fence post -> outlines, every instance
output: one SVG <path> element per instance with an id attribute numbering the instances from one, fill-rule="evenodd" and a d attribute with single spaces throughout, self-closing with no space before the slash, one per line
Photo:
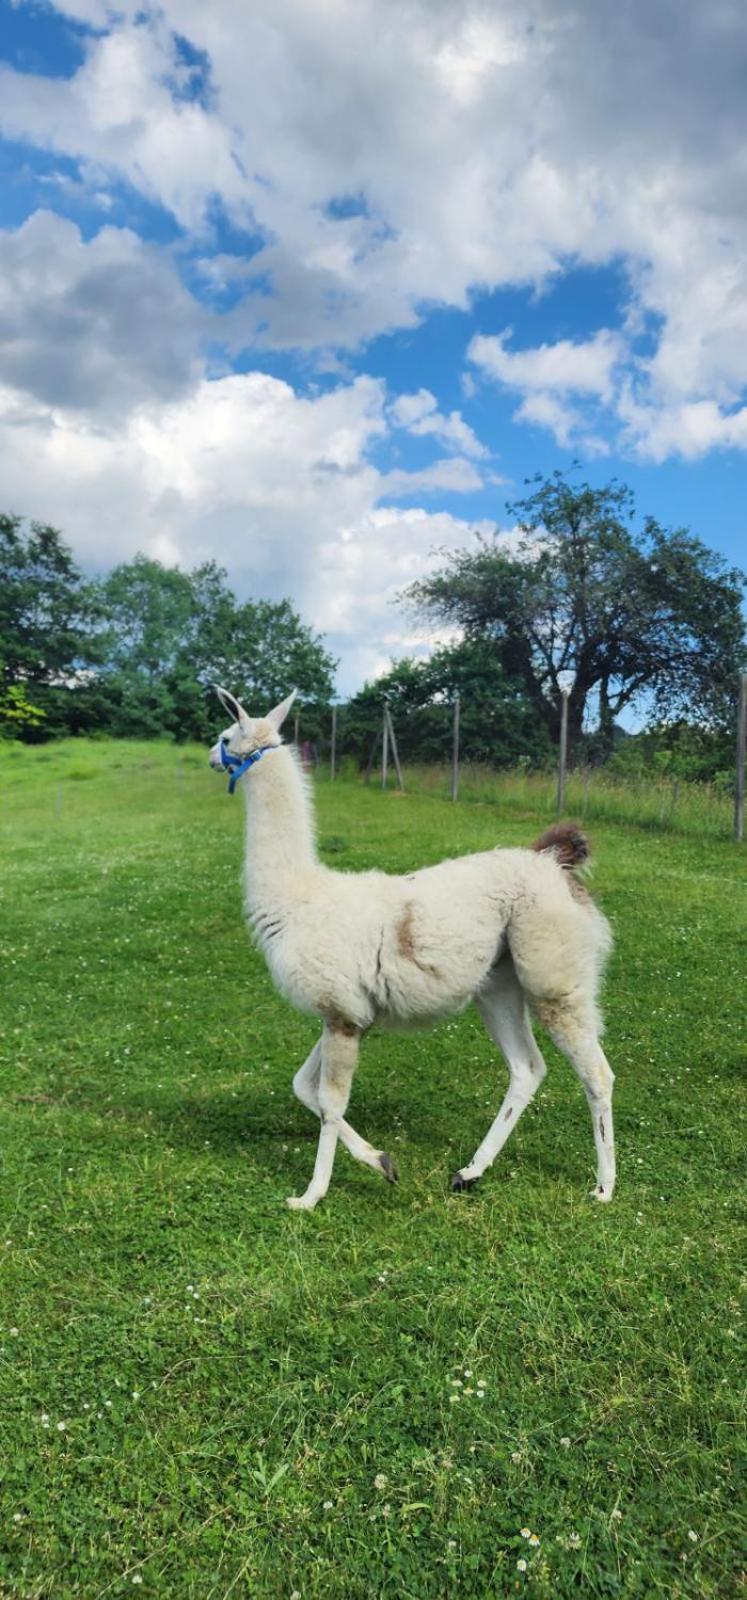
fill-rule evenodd
<path id="1" fill-rule="evenodd" d="M 394 728 L 388 703 L 385 703 L 385 716 L 397 779 L 399 790 L 404 793 L 404 784 Z"/>
<path id="2" fill-rule="evenodd" d="M 334 781 L 336 776 L 336 744 L 337 722 L 337 707 L 333 704 L 332 711 L 331 745 L 330 762 L 330 775 L 331 781 Z"/>
<path id="3" fill-rule="evenodd" d="M 559 817 L 564 809 L 565 800 L 567 752 L 568 701 L 570 692 L 564 687 L 561 691 L 561 712 L 557 799 L 557 813 Z"/>
<path id="4" fill-rule="evenodd" d="M 744 833 L 745 791 L 745 763 L 747 752 L 747 674 L 742 674 L 740 681 L 736 757 L 736 776 L 734 826 L 734 837 L 737 842 L 743 842 Z"/>
<path id="5" fill-rule="evenodd" d="M 451 794 L 452 801 L 456 802 L 458 795 L 459 771 L 460 710 L 460 696 L 457 692 L 454 701 L 453 735 L 452 781 Z"/>
<path id="6" fill-rule="evenodd" d="M 371 780 L 373 771 L 374 763 L 379 742 L 380 733 L 377 730 L 372 744 L 365 775 L 365 783 L 369 784 Z"/>
<path id="7" fill-rule="evenodd" d="M 387 715 L 387 709 L 385 705 L 383 715 L 382 742 L 382 778 L 381 783 L 382 789 L 386 789 L 387 785 L 388 767 L 388 743 L 389 737 Z"/>

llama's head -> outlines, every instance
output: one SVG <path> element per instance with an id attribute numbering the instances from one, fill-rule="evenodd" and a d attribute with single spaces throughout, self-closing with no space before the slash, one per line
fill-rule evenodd
<path id="1" fill-rule="evenodd" d="M 241 762 L 258 751 L 281 744 L 280 729 L 298 692 L 294 689 L 286 699 L 263 716 L 251 717 L 234 696 L 218 685 L 214 685 L 215 691 L 225 709 L 233 719 L 231 725 L 224 730 L 210 752 L 209 761 L 213 769 L 222 771 Z"/>

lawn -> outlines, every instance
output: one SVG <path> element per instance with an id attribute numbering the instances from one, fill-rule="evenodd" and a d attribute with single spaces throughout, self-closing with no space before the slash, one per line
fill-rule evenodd
<path id="1" fill-rule="evenodd" d="M 586 1198 L 595 1171 L 588 1110 L 573 1072 L 545 1040 L 550 1076 L 494 1167 L 472 1194 L 451 1196 L 448 1175 L 472 1154 L 503 1094 L 504 1072 L 473 1011 L 431 1033 L 366 1039 L 350 1112 L 355 1126 L 394 1155 L 402 1180 L 392 1189 L 340 1151 L 329 1197 L 312 1215 L 287 1212 L 283 1197 L 303 1190 L 313 1163 L 317 1127 L 289 1086 L 317 1031 L 276 995 L 242 927 L 239 886 L 243 809 L 195 748 L 74 742 L 56 747 L 0 749 L 2 1182 L 0 1341 L 0 1595 L 25 1597 L 156 1595 L 173 1600 L 351 1600 L 505 1596 L 734 1597 L 740 1586 L 740 1465 L 739 1160 L 744 1143 L 746 849 L 718 839 L 595 822 L 596 888 L 618 940 L 606 985 L 607 1051 L 617 1076 L 618 1196 L 608 1209 Z M 497 843 L 528 844 L 548 819 L 538 809 L 396 794 L 323 779 L 317 789 L 321 854 L 339 869 L 405 869 Z"/>

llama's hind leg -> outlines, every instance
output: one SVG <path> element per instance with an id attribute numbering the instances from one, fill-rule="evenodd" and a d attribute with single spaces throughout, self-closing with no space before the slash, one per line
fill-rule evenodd
<path id="1" fill-rule="evenodd" d="M 534 1039 L 525 1000 L 511 960 L 503 960 L 495 970 L 490 987 L 475 1001 L 490 1036 L 503 1052 L 510 1072 L 509 1087 L 495 1119 L 468 1166 L 459 1170 L 452 1179 L 452 1190 L 459 1191 L 470 1188 L 495 1159 L 544 1078 L 547 1069 Z"/>
<path id="2" fill-rule="evenodd" d="M 391 1183 L 398 1182 L 398 1173 L 387 1151 L 377 1150 L 356 1131 L 345 1119 L 341 1119 L 339 1127 L 339 1138 L 353 1158 L 369 1166 Z M 319 1090 L 321 1071 L 321 1039 L 295 1075 L 293 1082 L 294 1092 L 299 1100 L 318 1117 L 321 1117 Z"/>
<path id="3" fill-rule="evenodd" d="M 593 1197 L 603 1203 L 612 1200 L 616 1178 L 616 1165 L 612 1105 L 614 1076 L 599 1042 L 597 1017 L 594 1009 L 583 1003 L 576 1005 L 547 1000 L 538 1002 L 537 1011 L 540 1019 L 558 1047 L 570 1061 L 582 1082 L 591 1114 L 597 1161 L 597 1174 Z"/>

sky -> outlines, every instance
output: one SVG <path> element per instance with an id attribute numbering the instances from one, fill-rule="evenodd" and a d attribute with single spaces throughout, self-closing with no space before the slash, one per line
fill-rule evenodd
<path id="1" fill-rule="evenodd" d="M 436 635 L 395 603 L 399 591 L 481 533 L 510 529 L 527 477 L 578 463 L 593 485 L 618 477 L 632 487 L 640 514 L 692 530 L 735 563 L 747 565 L 747 32 L 741 0 L 424 0 L 134 0 L 0 0 L 0 478 L 2 509 L 59 526 L 86 572 L 101 572 L 141 551 L 187 568 L 214 557 L 242 598 L 289 598 L 339 660 L 338 693 L 346 695 L 402 654 L 426 654 Z"/>

